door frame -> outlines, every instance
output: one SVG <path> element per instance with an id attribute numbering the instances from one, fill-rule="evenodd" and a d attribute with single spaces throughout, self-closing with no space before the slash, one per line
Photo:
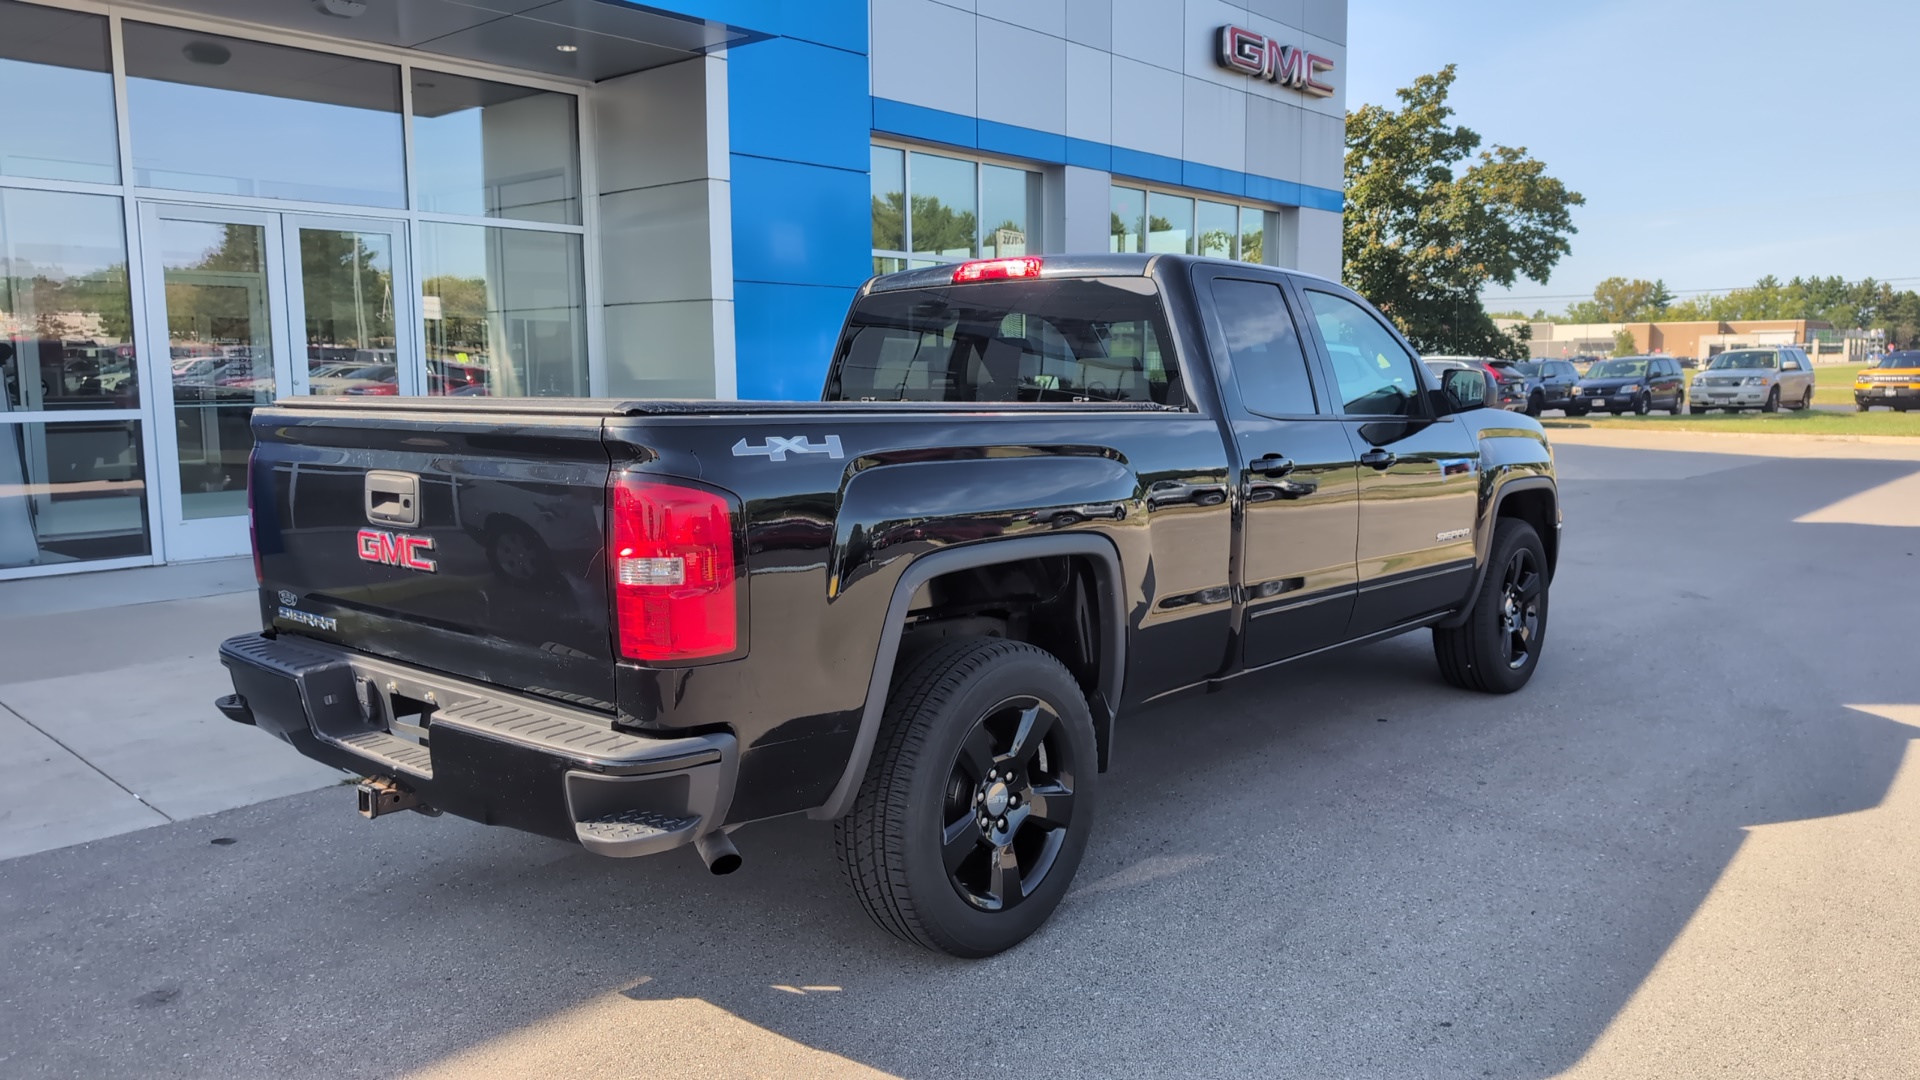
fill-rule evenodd
<path id="1" fill-rule="evenodd" d="M 405 219 L 323 214 L 303 210 L 280 213 L 287 289 L 283 303 L 289 328 L 299 333 L 288 341 L 288 377 L 280 397 L 305 396 L 309 393 L 304 289 L 291 287 L 305 282 L 299 265 L 301 229 L 380 233 L 390 237 L 393 244 L 390 262 L 398 394 L 415 396 L 427 393 L 424 353 L 424 329 L 414 309 L 416 293 L 411 277 L 413 272 L 409 227 Z"/>
<path id="2" fill-rule="evenodd" d="M 144 198 L 137 205 L 139 276 L 146 299 L 142 328 L 149 343 L 148 385 L 152 387 L 153 423 L 150 518 L 156 552 L 170 562 L 244 555 L 250 544 L 245 514 L 195 519 L 185 518 L 172 374 L 165 275 L 154 239 L 163 220 L 246 225 L 261 227 L 266 292 L 265 316 L 270 339 L 276 399 L 306 394 L 308 386 L 303 277 L 299 262 L 299 233 L 303 228 L 387 234 L 392 240 L 391 266 L 395 329 L 395 358 L 399 394 L 425 393 L 424 330 L 415 310 L 410 227 L 406 219 L 325 214 L 303 210 L 269 210 Z"/>

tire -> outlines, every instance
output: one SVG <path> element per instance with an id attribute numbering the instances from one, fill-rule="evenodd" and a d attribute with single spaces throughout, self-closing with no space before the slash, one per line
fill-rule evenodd
<path id="1" fill-rule="evenodd" d="M 1678 416 L 1682 414 L 1686 407 L 1685 393 L 1676 393 L 1669 411 L 1669 415 Z"/>
<path id="2" fill-rule="evenodd" d="M 1632 411 L 1639 416 L 1648 415 L 1651 411 L 1651 401 L 1652 395 L 1650 391 L 1638 396 L 1632 406 Z"/>
<path id="3" fill-rule="evenodd" d="M 1709 411 L 1708 408 L 1699 406 L 1688 406 L 1688 412 L 1692 415 L 1704 415 Z"/>
<path id="4" fill-rule="evenodd" d="M 1434 653 L 1444 679 L 1457 688 L 1500 694 L 1513 693 L 1526 685 L 1537 667 L 1547 628 L 1549 584 L 1544 546 L 1532 526 L 1516 518 L 1500 518 L 1495 531 L 1488 568 L 1466 621 L 1458 627 L 1437 627 L 1433 632 Z M 1507 604 L 1511 584 L 1520 621 L 1509 624 Z M 1519 580 L 1512 580 L 1516 566 L 1520 569 Z"/>
<path id="5" fill-rule="evenodd" d="M 1810 386 L 1798 404 L 1794 408 L 1795 411 L 1805 411 L 1809 409 L 1813 406 L 1815 393 L 1814 388 Z"/>
<path id="6" fill-rule="evenodd" d="M 1033 645 L 994 638 L 964 638 L 944 643 L 921 657 L 893 683 L 875 750 L 851 812 L 835 825 L 835 846 L 848 882 L 874 922 L 904 941 L 967 959 L 988 956 L 1017 945 L 1040 927 L 1065 895 L 1086 847 L 1095 811 L 1096 743 L 1084 692 L 1056 658 Z M 1017 870 L 1011 894 L 997 860 L 1011 851 Z M 975 809 L 997 805 L 999 816 L 982 832 Z M 1014 785 L 986 778 L 1008 768 L 1015 774 Z M 956 857 L 951 872 L 944 854 L 949 848 Z"/>
<path id="7" fill-rule="evenodd" d="M 1778 413 L 1780 406 L 1780 396 L 1779 387 L 1776 385 L 1770 389 L 1767 399 L 1761 407 L 1761 411 L 1768 413 Z"/>
<path id="8" fill-rule="evenodd" d="M 1866 403 L 1857 403 L 1857 407 L 1858 411 L 1863 413 L 1871 411 L 1871 405 Z"/>
<path id="9" fill-rule="evenodd" d="M 1589 407 L 1569 405 L 1564 411 L 1567 416 L 1572 417 L 1584 417 L 1588 415 L 1590 411 Z"/>
<path id="10" fill-rule="evenodd" d="M 1544 395 L 1537 391 L 1529 396 L 1526 412 L 1527 416 L 1537 418 L 1545 411 Z"/>

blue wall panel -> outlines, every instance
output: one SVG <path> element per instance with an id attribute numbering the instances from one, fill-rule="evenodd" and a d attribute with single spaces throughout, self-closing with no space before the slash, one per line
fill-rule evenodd
<path id="1" fill-rule="evenodd" d="M 732 48 L 728 54 L 732 234 L 734 239 L 736 385 L 739 397 L 816 399 L 849 301 L 871 271 L 870 154 L 873 108 L 868 91 L 868 10 L 866 0 L 730 0 L 770 11 L 768 25 L 745 27 L 781 36 Z M 723 8 L 729 0 L 695 0 Z"/>
<path id="2" fill-rule="evenodd" d="M 736 282 L 735 309 L 738 396 L 743 399 L 780 400 L 818 400 L 833 349 L 857 287 L 802 286 L 743 282 Z"/>

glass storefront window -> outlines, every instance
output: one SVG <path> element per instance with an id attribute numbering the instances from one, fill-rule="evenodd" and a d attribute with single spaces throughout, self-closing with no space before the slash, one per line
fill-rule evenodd
<path id="1" fill-rule="evenodd" d="M 136 185 L 219 194 L 402 208 L 406 205 L 399 69 L 392 65 L 294 48 L 130 21 L 123 24 L 127 93 Z"/>
<path id="2" fill-rule="evenodd" d="M 161 262 L 183 514 L 187 520 L 237 515 L 245 511 L 247 461 L 253 445 L 249 419 L 254 408 L 274 400 L 276 388 L 264 227 L 252 224 L 164 219 L 142 237 Z"/>
<path id="3" fill-rule="evenodd" d="M 1176 252 L 1257 263 L 1265 263 L 1263 241 L 1266 211 L 1259 207 L 1243 206 L 1116 185 L 1111 188 L 1113 222 L 1111 252 Z"/>
<path id="4" fill-rule="evenodd" d="M 1122 253 L 1140 252 L 1144 250 L 1143 242 L 1146 231 L 1146 193 L 1140 190 L 1114 186 L 1111 190 L 1111 251 Z"/>
<path id="5" fill-rule="evenodd" d="M 978 218 L 976 211 L 977 195 L 974 162 L 931 154 L 915 152 L 910 155 L 913 254 L 938 256 L 949 259 L 964 259 L 975 256 Z"/>
<path id="6" fill-rule="evenodd" d="M 0 569 L 143 556 L 150 553 L 140 421 L 69 421 L 40 423 L 0 422 Z"/>
<path id="7" fill-rule="evenodd" d="M 996 165 L 983 165 L 981 178 L 983 211 L 983 254 L 988 257 L 1009 257 L 1027 254 L 1030 248 L 1037 250 L 1039 245 L 1029 240 L 1030 230 L 1041 218 L 1042 187 L 1040 174 Z"/>
<path id="8" fill-rule="evenodd" d="M 904 216 L 905 212 L 905 153 L 898 149 L 876 146 L 871 148 L 872 245 L 874 251 L 905 252 Z"/>
<path id="9" fill-rule="evenodd" d="M 121 200 L 115 197 L 20 189 L 0 189 L 0 400 L 0 412 L 134 407 L 140 402 Z"/>
<path id="10" fill-rule="evenodd" d="M 526 220 L 560 224 L 580 224 L 580 212 L 575 98 L 568 94 L 418 69 L 413 72 L 412 101 L 417 208 L 429 212 Z"/>
<path id="11" fill-rule="evenodd" d="M 1228 259 L 1235 258 L 1235 237 L 1237 229 L 1238 210 L 1234 206 L 1201 199 L 1197 209 L 1197 254 L 1209 257 Z"/>
<path id="12" fill-rule="evenodd" d="M 0 159 L 0 175 L 111 184 L 120 182 L 107 18 L 99 16 L 0 0 Z"/>
<path id="13" fill-rule="evenodd" d="M 297 235 L 306 353 L 308 393 L 319 395 L 365 393 L 375 384 L 391 393 L 398 389 L 400 367 L 395 336 L 393 237 L 387 233 L 302 227 Z"/>
<path id="14" fill-rule="evenodd" d="M 1149 230 L 1146 249 L 1151 252 L 1193 254 L 1194 199 L 1154 192 L 1149 199 Z"/>
<path id="15" fill-rule="evenodd" d="M 1263 240 L 1265 212 L 1256 207 L 1243 207 L 1240 212 L 1241 216 L 1238 259 L 1255 264 L 1264 262 Z"/>
<path id="16" fill-rule="evenodd" d="M 584 295 L 581 236 L 571 234 L 425 222 L 418 227 L 427 359 L 427 392 L 438 394 L 487 394 L 497 396 L 581 396 L 587 392 L 584 334 Z"/>

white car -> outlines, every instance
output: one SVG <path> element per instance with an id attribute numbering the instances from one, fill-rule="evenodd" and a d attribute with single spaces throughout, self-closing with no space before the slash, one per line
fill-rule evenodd
<path id="1" fill-rule="evenodd" d="M 1734 412 L 1747 408 L 1758 408 L 1766 412 L 1777 412 L 1783 404 L 1794 411 L 1812 407 L 1815 391 L 1815 377 L 1811 360 L 1799 348 L 1788 346 L 1769 346 L 1729 351 L 1716 356 L 1704 371 L 1693 377 L 1689 413 L 1697 415 L 1716 408 Z"/>

